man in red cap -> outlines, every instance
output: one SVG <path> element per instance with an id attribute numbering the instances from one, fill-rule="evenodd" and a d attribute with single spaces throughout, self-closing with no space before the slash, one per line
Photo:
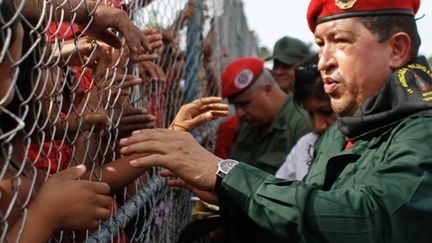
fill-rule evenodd
<path id="1" fill-rule="evenodd" d="M 273 60 L 273 67 L 271 72 L 274 79 L 282 90 L 289 94 L 289 100 L 291 100 L 292 92 L 294 81 L 294 69 L 302 60 L 307 58 L 310 54 L 309 47 L 304 43 L 298 39 L 286 36 L 277 41 L 273 49 L 273 55 L 265 60 Z M 217 133 L 214 155 L 224 159 L 231 158 L 240 159 L 235 156 L 230 156 L 240 128 L 238 115 L 233 115 L 222 122 L 219 126 Z M 306 129 L 310 129 L 309 123 L 302 118 L 301 122 L 306 122 L 301 127 L 295 128 L 296 132 L 302 132 Z M 286 146 L 279 146 L 280 151 L 277 153 L 282 154 L 287 153 Z M 279 159 L 274 159 L 271 157 L 264 160 L 266 161 L 273 160 L 272 164 L 278 163 Z M 264 152 L 270 153 L 269 149 L 273 149 L 275 146 L 266 148 L 263 146 L 259 147 L 265 150 Z M 224 80 L 222 80 L 222 96 L 227 97 L 224 93 Z M 250 151 L 250 146 L 241 146 L 243 147 Z M 244 154 L 244 151 L 238 151 L 234 153 Z M 291 141 L 290 139 L 282 141 L 283 143 Z M 248 161 L 248 158 L 240 158 L 244 161 Z M 288 144 L 289 150 L 291 150 L 292 145 Z M 293 136 L 288 133 L 288 138 Z M 294 138 L 295 142 L 299 139 L 298 138 Z M 253 143 L 256 141 L 251 141 L 248 143 Z M 263 66 L 259 66 L 260 69 L 264 67 Z M 276 140 L 272 141 L 277 144 Z M 288 113 L 287 117 L 291 117 Z M 255 138 L 251 138 L 252 140 L 256 140 Z M 246 154 L 250 154 L 250 152 L 246 152 Z M 293 116 L 291 120 L 295 119 Z M 272 172 L 273 168 L 269 171 Z"/>
<path id="2" fill-rule="evenodd" d="M 223 72 L 221 79 L 221 93 L 224 98 L 228 98 L 229 102 L 235 106 L 237 116 L 240 118 L 239 131 L 235 142 L 232 148 L 229 158 L 247 162 L 247 163 L 270 173 L 275 173 L 292 147 L 300 137 L 307 133 L 312 129 L 306 112 L 302 109 L 295 107 L 291 94 L 288 94 L 283 91 L 273 77 L 270 71 L 264 68 L 264 62 L 258 58 L 250 57 L 244 57 L 236 60 L 228 65 Z"/>
<path id="3" fill-rule="evenodd" d="M 295 67 L 311 55 L 311 53 L 308 45 L 298 39 L 287 36 L 284 36 L 275 43 L 272 56 L 265 60 L 273 60 L 273 66 L 271 71 L 272 75 L 282 90 L 291 95 L 294 87 L 295 72 Z M 239 125 L 239 119 L 238 115 L 233 115 L 225 120 L 219 125 L 215 145 L 215 149 L 214 154 L 223 159 L 229 158 L 238 133 L 240 128 Z M 283 153 L 288 152 L 281 146 Z M 309 123 L 305 122 L 306 126 Z"/>
<path id="4" fill-rule="evenodd" d="M 181 178 L 203 199 L 219 203 L 225 216 L 244 213 L 258 225 L 288 242 L 382 242 L 403 243 L 408 242 L 423 243 L 432 242 L 430 231 L 432 212 L 432 72 L 425 58 L 416 56 L 420 43 L 414 16 L 419 8 L 420 0 L 312 0 L 308 10 L 308 25 L 314 33 L 320 56 L 318 67 L 323 78 L 325 92 L 330 96 L 332 107 L 338 115 L 338 122 L 328 129 L 317 144 L 309 172 L 303 181 L 283 181 L 243 163 L 232 160 L 222 160 L 198 146 L 191 136 L 164 130 L 141 132 L 122 142 L 124 154 L 143 152 L 152 154 L 130 162 L 134 166 L 162 165 Z"/>

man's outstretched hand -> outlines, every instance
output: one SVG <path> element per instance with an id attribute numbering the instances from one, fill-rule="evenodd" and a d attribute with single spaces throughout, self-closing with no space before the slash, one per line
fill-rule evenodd
<path id="1" fill-rule="evenodd" d="M 221 159 L 217 157 L 198 144 L 194 139 L 190 133 L 184 132 L 179 132 L 168 129 L 144 129 L 146 130 L 135 131 L 133 135 L 120 141 L 121 151 L 122 155 L 128 155 L 138 153 L 143 153 L 149 155 L 130 161 L 131 166 L 136 167 L 141 167 L 160 166 L 167 169 L 184 180 L 184 182 L 197 189 L 213 192 L 216 180 L 217 164 Z"/>

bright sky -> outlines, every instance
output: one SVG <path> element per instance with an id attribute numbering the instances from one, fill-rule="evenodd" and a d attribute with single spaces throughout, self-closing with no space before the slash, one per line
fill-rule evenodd
<path id="1" fill-rule="evenodd" d="M 265 1 L 257 0 L 242 0 L 244 4 L 244 10 L 248 20 L 248 24 L 250 29 L 254 30 L 257 34 L 260 42 L 260 46 L 265 46 L 272 50 L 274 43 L 280 38 L 286 35 L 298 38 L 308 43 L 314 43 L 312 34 L 307 26 L 306 13 L 309 0 L 269 0 Z M 422 45 L 420 49 L 420 53 L 428 57 L 432 56 L 432 0 L 423 0 L 416 17 L 425 16 L 425 17 L 417 21 L 417 23 L 422 41 Z"/>

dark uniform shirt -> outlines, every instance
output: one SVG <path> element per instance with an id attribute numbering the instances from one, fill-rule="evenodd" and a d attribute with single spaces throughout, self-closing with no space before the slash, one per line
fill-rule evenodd
<path id="1" fill-rule="evenodd" d="M 249 163 L 249 164 L 267 172 L 274 174 L 284 161 L 287 155 L 300 137 L 311 131 L 311 126 L 310 119 L 306 111 L 295 105 L 291 95 L 284 104 L 275 120 L 272 123 L 267 132 L 263 135 L 260 130 L 250 125 L 246 122 L 241 122 L 240 130 L 235 143 L 231 151 L 230 158 Z"/>

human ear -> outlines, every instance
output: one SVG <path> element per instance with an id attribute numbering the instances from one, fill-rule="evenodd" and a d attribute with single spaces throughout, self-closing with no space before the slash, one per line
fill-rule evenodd
<path id="1" fill-rule="evenodd" d="M 392 69 L 396 69 L 399 68 L 409 61 L 412 57 L 411 56 L 411 39 L 407 33 L 403 32 L 398 32 L 393 35 L 389 38 L 388 43 L 390 44 L 392 52 L 391 53 L 390 62 L 389 64 Z"/>
<path id="2" fill-rule="evenodd" d="M 263 91 L 264 91 L 266 95 L 271 95 L 272 93 L 272 89 L 273 89 L 272 85 L 267 83 L 268 84 L 264 84 L 263 87 Z"/>

